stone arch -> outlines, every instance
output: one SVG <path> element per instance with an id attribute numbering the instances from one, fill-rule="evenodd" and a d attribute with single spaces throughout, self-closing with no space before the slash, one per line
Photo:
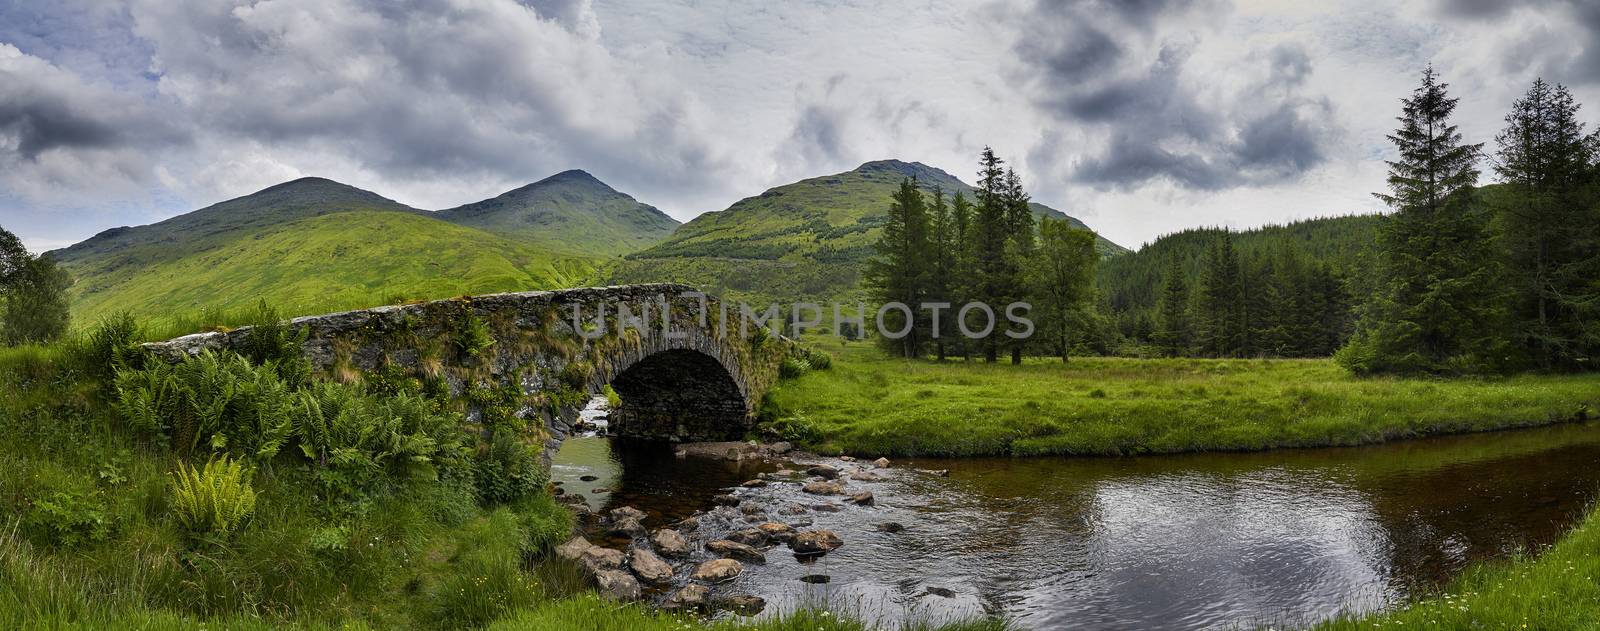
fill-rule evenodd
<path id="1" fill-rule="evenodd" d="M 680 441 L 736 439 L 748 429 L 748 403 L 732 373 L 716 357 L 692 349 L 668 349 L 648 355 L 620 370 L 609 382 L 621 400 L 621 406 L 611 413 L 612 432 L 625 437 Z"/>

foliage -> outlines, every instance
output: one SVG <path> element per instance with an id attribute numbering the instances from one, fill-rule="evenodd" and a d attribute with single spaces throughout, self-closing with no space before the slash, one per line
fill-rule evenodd
<path id="1" fill-rule="evenodd" d="M 241 355 L 208 352 L 179 363 L 151 362 L 146 368 L 119 370 L 115 378 L 116 408 L 132 429 L 143 434 L 169 438 L 181 455 L 201 451 L 226 451 L 242 457 L 269 460 L 289 440 L 293 427 L 290 415 L 292 397 L 289 388 L 272 366 L 254 366 Z"/>
<path id="2" fill-rule="evenodd" d="M 112 383 L 118 370 L 122 368 L 140 365 L 140 351 L 138 343 L 141 338 L 141 331 L 134 317 L 126 312 L 118 312 L 105 317 L 86 333 L 80 334 L 67 346 L 78 368 L 84 374 L 104 383 Z"/>
<path id="3" fill-rule="evenodd" d="M 920 306 L 929 296 L 934 265 L 928 211 L 921 192 L 913 178 L 903 180 L 893 197 L 888 212 L 888 219 L 875 246 L 876 256 L 866 262 L 863 275 L 873 299 L 881 304 L 897 303 L 908 308 L 910 312 L 897 309 L 881 310 L 880 331 L 905 332 L 902 337 L 893 340 L 886 335 L 879 339 L 903 357 L 917 357 L 921 355 L 926 335 L 915 315 Z"/>
<path id="4" fill-rule="evenodd" d="M 803 357 L 790 356 L 783 359 L 779 366 L 778 374 L 780 379 L 791 379 L 800 377 L 810 371 L 812 367 L 809 361 Z"/>
<path id="5" fill-rule="evenodd" d="M 1093 233 L 1073 228 L 1065 222 L 1045 218 L 1040 221 L 1040 241 L 1037 256 L 1026 258 L 1025 267 L 1033 303 L 1033 317 L 1038 323 L 1037 339 L 1065 361 L 1090 327 L 1086 326 L 1086 316 L 1092 309 L 1094 269 L 1099 257 L 1095 254 Z"/>
<path id="6" fill-rule="evenodd" d="M 1370 370 L 1401 372 L 1478 372 L 1504 361 L 1500 272 L 1484 216 L 1474 205 L 1479 145 L 1463 143 L 1458 129 L 1448 121 L 1456 105 L 1430 66 L 1411 98 L 1403 100 L 1402 126 L 1391 135 L 1400 157 L 1390 163 L 1390 194 L 1377 195 L 1397 211 L 1385 220 L 1379 232 L 1379 261 L 1374 292 L 1368 296 L 1360 326 L 1365 344 L 1372 345 Z"/>
<path id="7" fill-rule="evenodd" d="M 173 478 L 172 493 L 173 497 L 172 508 L 177 522 L 191 532 L 225 536 L 238 528 L 254 512 L 257 496 L 250 483 L 250 473 L 239 460 L 224 458 L 207 461 L 203 468 L 190 466 L 180 462 Z"/>
<path id="8" fill-rule="evenodd" d="M 69 275 L 48 256 L 32 257 L 9 274 L 0 290 L 0 337 L 9 345 L 50 342 L 59 338 L 67 331 L 70 318 L 66 292 L 71 283 Z"/>
<path id="9" fill-rule="evenodd" d="M 315 479 L 332 496 L 354 501 L 394 483 L 469 475 L 469 463 L 465 455 L 459 416 L 442 413 L 432 403 L 418 394 L 402 393 L 386 396 L 369 395 L 362 386 L 317 382 L 296 394 L 292 412 L 293 434 L 301 454 L 312 463 Z"/>
<path id="10" fill-rule="evenodd" d="M 467 357 L 477 357 L 496 342 L 491 334 L 487 322 L 473 314 L 469 313 L 460 318 L 453 340 L 458 352 Z"/>
<path id="11" fill-rule="evenodd" d="M 48 545 L 68 548 L 105 541 L 111 534 L 113 524 L 104 504 L 96 495 L 73 491 L 57 491 L 46 497 L 34 500 L 25 521 L 26 530 L 34 540 Z"/>
<path id="12" fill-rule="evenodd" d="M 489 505 L 508 504 L 542 492 L 548 480 L 548 473 L 539 461 L 539 450 L 524 439 L 509 431 L 496 431 L 491 438 L 487 453 L 476 462 L 475 478 L 480 502 Z"/>

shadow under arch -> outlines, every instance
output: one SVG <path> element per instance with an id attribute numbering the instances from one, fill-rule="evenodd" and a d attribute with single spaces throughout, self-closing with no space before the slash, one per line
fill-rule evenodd
<path id="1" fill-rule="evenodd" d="M 744 392 L 729 369 L 718 358 L 698 350 L 676 348 L 663 350 L 645 356 L 620 370 L 609 382 L 621 400 L 621 406 L 612 412 L 610 422 L 611 434 L 629 438 L 680 441 L 730 440 L 742 437 L 748 427 L 749 406 Z"/>

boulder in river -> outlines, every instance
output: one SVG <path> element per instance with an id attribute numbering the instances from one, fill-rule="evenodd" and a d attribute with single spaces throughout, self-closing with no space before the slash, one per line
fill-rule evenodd
<path id="1" fill-rule="evenodd" d="M 674 592 L 662 603 L 662 607 L 668 609 L 697 609 L 705 607 L 710 593 L 710 589 L 702 585 L 690 583 L 685 585 Z"/>
<path id="2" fill-rule="evenodd" d="M 732 559 L 715 559 L 702 563 L 696 567 L 691 575 L 691 579 L 709 583 L 718 583 L 732 580 L 741 574 L 743 570 L 742 564 Z"/>
<path id="3" fill-rule="evenodd" d="M 658 584 L 669 583 L 673 575 L 673 568 L 653 552 L 648 549 L 636 546 L 629 552 L 629 563 L 634 573 L 641 579 L 647 582 Z"/>
<path id="4" fill-rule="evenodd" d="M 793 447 L 791 443 L 785 441 L 781 441 L 772 444 L 768 447 L 770 452 L 776 455 L 783 455 L 793 450 Z"/>
<path id="5" fill-rule="evenodd" d="M 695 516 L 689 516 L 681 520 L 675 524 L 676 530 L 692 532 L 698 528 L 699 524 L 699 519 Z"/>
<path id="6" fill-rule="evenodd" d="M 806 473 L 810 475 L 819 477 L 830 480 L 838 477 L 838 470 L 831 466 L 823 464 L 817 464 L 806 469 Z"/>
<path id="7" fill-rule="evenodd" d="M 789 503 L 779 509 L 779 513 L 786 515 L 797 515 L 804 514 L 810 510 L 805 505 L 797 503 Z"/>
<path id="8" fill-rule="evenodd" d="M 751 501 L 746 501 L 739 504 L 738 508 L 741 513 L 747 515 L 751 515 L 765 512 L 765 508 L 759 504 Z"/>
<path id="9" fill-rule="evenodd" d="M 812 530 L 798 533 L 787 543 L 796 556 L 818 556 L 826 554 L 842 546 L 843 542 L 834 532 L 826 530 Z"/>
<path id="10" fill-rule="evenodd" d="M 890 462 L 886 457 L 881 457 L 874 461 L 874 465 L 880 468 L 887 468 L 890 466 Z"/>
<path id="11" fill-rule="evenodd" d="M 557 557 L 571 561 L 577 561 L 581 560 L 584 552 L 590 548 L 594 548 L 594 545 L 581 536 L 574 536 L 566 542 L 558 546 L 555 550 Z"/>
<path id="12" fill-rule="evenodd" d="M 897 522 L 884 522 L 876 525 L 876 529 L 881 532 L 892 533 L 898 533 L 905 530 L 905 526 Z"/>
<path id="13" fill-rule="evenodd" d="M 873 505 L 875 500 L 873 493 L 870 491 L 864 490 L 851 494 L 850 501 L 858 505 Z"/>
<path id="14" fill-rule="evenodd" d="M 631 506 L 623 506 L 610 510 L 609 515 L 612 520 L 619 520 L 631 518 L 641 520 L 647 516 L 645 512 Z"/>
<path id="15" fill-rule="evenodd" d="M 651 543 L 660 554 L 668 556 L 685 556 L 689 550 L 688 540 L 676 530 L 668 529 L 659 529 L 651 535 Z"/>
<path id="16" fill-rule="evenodd" d="M 786 524 L 775 522 L 765 522 L 756 527 L 763 532 L 769 539 L 780 542 L 786 542 L 795 535 L 794 528 Z"/>
<path id="17" fill-rule="evenodd" d="M 870 482 L 878 481 L 882 480 L 882 476 L 872 472 L 864 470 L 857 470 L 852 472 L 849 476 L 850 479 L 855 481 Z"/>
<path id="18" fill-rule="evenodd" d="M 766 545 L 767 541 L 767 536 L 765 532 L 759 528 L 748 528 L 730 533 L 726 536 L 728 540 L 755 547 Z"/>
<path id="19" fill-rule="evenodd" d="M 821 495 L 840 495 L 844 493 L 843 486 L 837 482 L 831 481 L 814 481 L 805 484 L 802 490 L 807 493 Z"/>
<path id="20" fill-rule="evenodd" d="M 843 462 L 853 462 L 857 459 L 852 456 L 846 455 L 841 455 L 838 459 Z"/>
<path id="21" fill-rule="evenodd" d="M 741 483 L 741 486 L 747 488 L 755 488 L 764 487 L 768 484 L 766 480 L 758 479 L 753 479 Z"/>
<path id="22" fill-rule="evenodd" d="M 947 588 L 937 587 L 927 587 L 925 591 L 926 594 L 934 595 L 946 598 L 953 598 L 957 596 L 956 592 Z"/>
<path id="23" fill-rule="evenodd" d="M 756 562 L 765 562 L 765 555 L 755 548 L 745 544 L 727 540 L 716 540 L 705 544 L 706 550 L 723 558 L 730 558 Z"/>
<path id="24" fill-rule="evenodd" d="M 625 556 L 621 551 L 597 546 L 590 546 L 581 553 L 579 559 L 583 566 L 592 573 L 597 574 L 604 571 L 613 570 L 621 570 L 625 563 Z"/>
<path id="25" fill-rule="evenodd" d="M 759 613 L 765 608 L 766 601 L 758 596 L 740 594 L 730 596 L 719 601 L 719 606 L 740 615 L 754 615 Z"/>
<path id="26" fill-rule="evenodd" d="M 820 512 L 825 512 L 832 513 L 841 511 L 843 508 L 836 504 L 826 503 L 820 503 L 811 506 L 812 510 Z"/>
<path id="27" fill-rule="evenodd" d="M 638 538 L 646 536 L 646 530 L 640 521 L 635 518 L 630 517 L 616 520 L 610 526 L 609 532 L 613 535 L 618 536 L 624 536 L 630 538 Z"/>
<path id="28" fill-rule="evenodd" d="M 737 496 L 730 494 L 722 494 L 713 497 L 713 502 L 718 505 L 725 506 L 736 506 L 741 502 Z"/>
<path id="29" fill-rule="evenodd" d="M 618 570 L 606 570 L 595 573 L 595 581 L 603 597 L 621 601 L 636 600 L 641 596 L 642 591 L 639 583 L 631 574 Z"/>

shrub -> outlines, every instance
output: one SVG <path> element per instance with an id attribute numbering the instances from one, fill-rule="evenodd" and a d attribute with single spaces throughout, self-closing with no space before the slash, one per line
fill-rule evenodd
<path id="1" fill-rule="evenodd" d="M 477 357 L 485 350 L 494 344 L 494 340 L 485 321 L 474 315 L 468 314 L 461 319 L 459 328 L 456 333 L 454 341 L 458 351 L 467 357 Z"/>
<path id="2" fill-rule="evenodd" d="M 826 352 L 815 349 L 806 349 L 806 359 L 812 369 L 819 370 L 829 370 L 832 366 L 832 356 Z"/>
<path id="3" fill-rule="evenodd" d="M 74 363 L 83 374 L 110 384 L 119 370 L 138 364 L 142 353 L 138 345 L 141 332 L 136 320 L 128 312 L 120 312 L 101 319 L 94 327 L 74 340 L 69 346 L 69 353 Z"/>
<path id="4" fill-rule="evenodd" d="M 113 524 L 104 505 L 97 496 L 76 492 L 54 492 L 46 498 L 35 500 L 25 522 L 25 529 L 35 541 L 47 545 L 63 547 L 74 547 L 88 543 L 104 541 L 110 536 Z"/>
<path id="5" fill-rule="evenodd" d="M 499 430 L 491 439 L 488 452 L 476 463 L 475 478 L 480 502 L 489 505 L 509 503 L 540 493 L 548 480 L 548 474 L 540 464 L 538 450 L 511 432 Z"/>
<path id="6" fill-rule="evenodd" d="M 323 382 L 298 393 L 292 414 L 293 432 L 304 456 L 312 461 L 318 481 L 334 495 L 353 500 L 392 480 L 434 479 L 443 473 L 456 473 L 466 468 L 459 417 L 438 412 L 430 401 L 417 394 L 402 393 L 390 396 L 369 396 L 360 386 Z"/>
<path id="7" fill-rule="evenodd" d="M 203 469 L 192 468 L 180 462 L 173 481 L 173 497 L 172 508 L 179 523 L 191 532 L 225 535 L 237 529 L 254 510 L 257 497 L 248 479 L 250 473 L 238 462 L 224 457 L 220 460 L 209 460 Z"/>
<path id="8" fill-rule="evenodd" d="M 805 445 L 814 445 L 820 443 L 823 439 L 823 433 L 819 428 L 804 417 L 799 415 L 784 417 L 769 423 L 769 430 L 783 440 L 793 443 Z"/>
<path id="9" fill-rule="evenodd" d="M 204 446 L 210 450 L 226 450 L 242 456 L 270 459 L 288 441 L 292 427 L 288 414 L 291 401 L 290 390 L 273 366 L 253 366 L 241 356 L 229 353 L 219 354 L 209 351 L 174 365 L 154 361 L 148 368 L 118 371 L 114 384 L 117 394 L 116 409 L 134 430 L 149 434 L 168 437 L 180 453 L 188 454 Z"/>
<path id="10" fill-rule="evenodd" d="M 791 379 L 800 377 L 810 371 L 812 367 L 808 360 L 802 357 L 795 357 L 791 356 L 784 359 L 779 367 L 779 379 Z"/>

